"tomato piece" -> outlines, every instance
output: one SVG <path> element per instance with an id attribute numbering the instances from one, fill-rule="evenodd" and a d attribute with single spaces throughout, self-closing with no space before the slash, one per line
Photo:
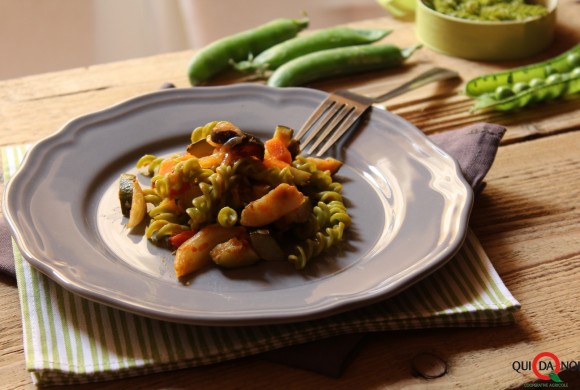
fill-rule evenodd
<path id="1" fill-rule="evenodd" d="M 195 230 L 188 230 L 180 232 L 174 235 L 169 238 L 169 241 L 172 247 L 177 248 L 179 247 L 186 241 L 190 238 L 194 236 L 196 232 Z"/>

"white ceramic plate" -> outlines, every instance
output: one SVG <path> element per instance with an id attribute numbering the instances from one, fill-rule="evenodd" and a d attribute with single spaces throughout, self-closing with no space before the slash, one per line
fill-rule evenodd
<path id="1" fill-rule="evenodd" d="M 200 274 L 186 286 L 175 279 L 170 251 L 154 247 L 137 232 L 131 233 L 124 229 L 116 192 L 120 173 L 132 170 L 137 159 L 146 152 L 161 155 L 185 149 L 192 129 L 213 120 L 228 120 L 263 139 L 270 136 L 277 124 L 298 128 L 326 94 L 320 91 L 298 88 L 274 89 L 258 85 L 243 85 L 165 90 L 137 97 L 105 110 L 74 119 L 56 133 L 32 147 L 19 170 L 5 189 L 4 211 L 23 256 L 35 267 L 64 287 L 82 296 L 121 309 L 162 320 L 209 325 L 249 325 L 287 322 L 319 318 L 384 299 L 432 272 L 442 265 L 456 252 L 463 241 L 472 203 L 472 191 L 462 177 L 455 161 L 435 146 L 416 128 L 396 115 L 374 107 L 358 135 L 349 143 L 340 177 L 344 185 L 344 196 L 353 219 L 344 250 L 312 261 L 305 271 L 298 272 L 288 263 L 263 262 L 253 267 L 227 271 L 214 268 Z"/>

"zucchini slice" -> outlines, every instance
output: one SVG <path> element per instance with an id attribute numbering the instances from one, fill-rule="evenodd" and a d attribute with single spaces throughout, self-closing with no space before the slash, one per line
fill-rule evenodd
<path id="1" fill-rule="evenodd" d="M 141 223 L 145 216 L 147 208 L 143 191 L 135 175 L 131 174 L 123 173 L 120 178 L 119 185 L 119 198 L 123 215 L 129 218 L 126 226 L 130 228 L 134 227 Z"/>
<path id="2" fill-rule="evenodd" d="M 188 146 L 187 151 L 188 153 L 193 155 L 198 158 L 199 158 L 211 155 L 215 151 L 215 147 L 209 143 L 208 143 L 206 139 L 201 139 L 193 143 Z"/>
<path id="3" fill-rule="evenodd" d="M 136 180 L 136 176 L 132 174 L 124 173 L 120 175 L 119 186 L 119 197 L 121 208 L 122 213 L 125 217 L 129 217 L 132 204 L 133 196 L 133 184 Z"/>

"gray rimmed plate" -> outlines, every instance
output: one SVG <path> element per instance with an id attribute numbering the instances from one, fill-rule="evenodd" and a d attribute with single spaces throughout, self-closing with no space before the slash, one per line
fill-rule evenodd
<path id="1" fill-rule="evenodd" d="M 413 125 L 385 110 L 373 109 L 357 135 L 348 143 L 339 177 L 344 186 L 344 195 L 353 223 L 341 248 L 311 262 L 304 271 L 295 271 L 289 263 L 262 262 L 252 267 L 226 271 L 214 268 L 202 272 L 186 284 L 179 283 L 173 272 L 172 253 L 148 243 L 139 230 L 126 231 L 117 196 L 118 177 L 121 173 L 133 170 L 136 160 L 145 153 L 162 155 L 185 150 L 192 129 L 213 120 L 228 120 L 265 140 L 279 123 L 297 129 L 327 94 L 319 91 L 301 88 L 276 89 L 254 84 L 242 85 L 163 90 L 134 98 L 104 110 L 74 119 L 53 135 L 34 145 L 27 154 L 20 168 L 4 190 L 4 212 L 23 256 L 29 263 L 65 288 L 86 298 L 127 311 L 162 320 L 209 325 L 251 325 L 290 322 L 320 318 L 384 299 L 405 288 L 442 266 L 459 248 L 465 237 L 473 196 L 455 161 L 432 143 Z"/>

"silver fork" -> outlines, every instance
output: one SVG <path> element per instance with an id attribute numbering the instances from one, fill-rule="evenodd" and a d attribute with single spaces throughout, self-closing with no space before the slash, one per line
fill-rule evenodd
<path id="1" fill-rule="evenodd" d="M 321 156 L 337 141 L 341 138 L 344 134 L 372 105 L 389 99 L 420 87 L 432 82 L 458 77 L 458 73 L 448 69 L 436 67 L 425 72 L 384 94 L 373 98 L 361 95 L 348 90 L 338 90 L 331 94 L 320 104 L 298 132 L 295 137 L 301 144 L 303 150 L 310 144 L 307 154 Z"/>

